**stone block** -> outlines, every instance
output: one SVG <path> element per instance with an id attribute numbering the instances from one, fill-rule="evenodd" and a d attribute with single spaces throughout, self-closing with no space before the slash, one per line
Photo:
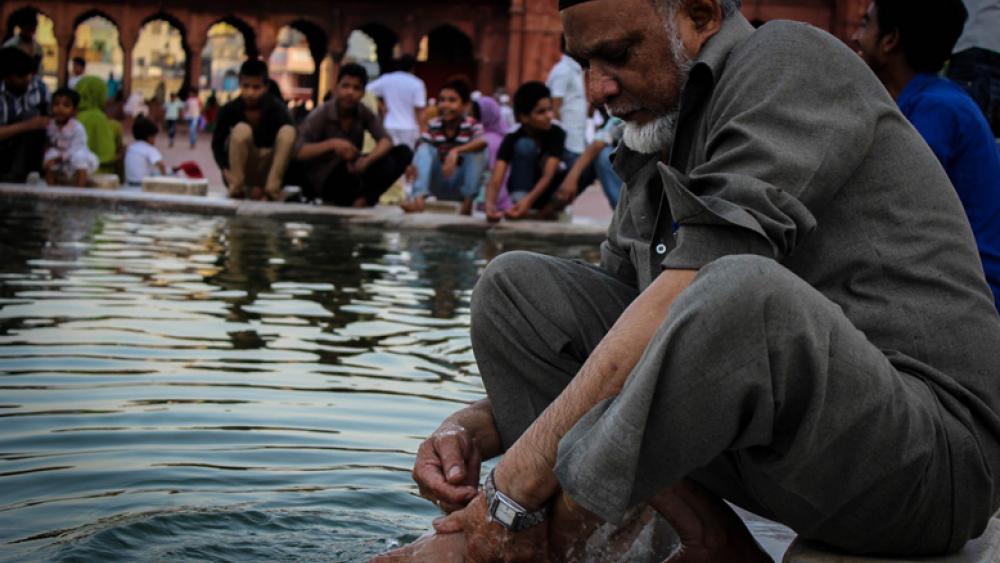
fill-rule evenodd
<path id="1" fill-rule="evenodd" d="M 444 214 L 460 214 L 462 204 L 459 202 L 436 200 L 430 200 L 425 202 L 425 212 Z"/>
<path id="2" fill-rule="evenodd" d="M 783 559 L 783 563 L 1000 563 L 1000 519 L 996 515 L 990 522 L 984 534 L 978 538 L 971 541 L 957 554 L 941 557 L 901 558 L 875 558 L 850 556 L 836 553 L 797 539 L 792 544 L 787 551 Z"/>
<path id="3" fill-rule="evenodd" d="M 117 174 L 95 174 L 90 177 L 90 183 L 95 187 L 101 189 L 115 190 L 119 188 L 121 184 L 120 179 Z"/>
<path id="4" fill-rule="evenodd" d="M 158 176 L 143 178 L 142 189 L 145 192 L 176 195 L 195 196 L 206 196 L 208 191 L 208 181 L 205 179 L 193 179 L 174 177 Z"/>

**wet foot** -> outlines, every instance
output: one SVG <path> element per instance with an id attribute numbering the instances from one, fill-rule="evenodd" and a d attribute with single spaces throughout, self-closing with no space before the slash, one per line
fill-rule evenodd
<path id="1" fill-rule="evenodd" d="M 473 200 L 467 198 L 463 200 L 460 212 L 463 216 L 464 215 L 468 216 L 472 214 L 473 206 Z"/>
<path id="2" fill-rule="evenodd" d="M 737 563 L 772 563 L 772 559 L 764 552 L 736 513 L 721 499 L 693 481 L 685 479 L 649 503 L 673 526 L 680 540 L 680 546 L 664 563 L 705 563 L 723 561 Z"/>
<path id="3" fill-rule="evenodd" d="M 408 545 L 372 558 L 371 563 L 401 563 L 405 562 L 422 563 L 461 563 L 464 559 L 467 552 L 466 546 L 465 535 L 461 533 L 454 534 L 436 534 L 426 535 Z"/>

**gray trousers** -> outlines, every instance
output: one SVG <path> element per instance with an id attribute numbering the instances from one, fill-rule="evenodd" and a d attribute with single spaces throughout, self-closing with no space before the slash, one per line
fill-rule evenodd
<path id="1" fill-rule="evenodd" d="M 937 554 L 954 551 L 983 531 L 991 515 L 991 480 L 973 436 L 943 408 L 927 382 L 899 371 L 846 317 L 840 307 L 775 261 L 751 256 L 729 256 L 707 265 L 675 303 L 618 396 L 596 406 L 561 440 L 555 471 L 562 487 L 578 503 L 608 521 L 619 522 L 628 509 L 651 498 L 682 478 L 691 478 L 732 503 L 792 527 L 800 536 L 855 553 L 889 555 Z M 520 251 L 500 255 L 488 266 L 473 294 L 471 342 L 506 451 L 564 388 L 638 292 L 597 267 Z"/>

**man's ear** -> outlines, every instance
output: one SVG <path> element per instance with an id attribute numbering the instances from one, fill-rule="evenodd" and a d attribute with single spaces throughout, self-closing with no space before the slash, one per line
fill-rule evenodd
<path id="1" fill-rule="evenodd" d="M 694 53 L 697 53 L 708 39 L 715 35 L 721 27 L 723 17 L 721 5 L 719 0 L 682 0 L 677 13 L 679 26 L 687 48 Z"/>
<path id="2" fill-rule="evenodd" d="M 901 47 L 900 35 L 898 29 L 895 29 L 890 32 L 883 34 L 879 39 L 879 49 L 884 54 L 891 54 L 899 50 Z"/>

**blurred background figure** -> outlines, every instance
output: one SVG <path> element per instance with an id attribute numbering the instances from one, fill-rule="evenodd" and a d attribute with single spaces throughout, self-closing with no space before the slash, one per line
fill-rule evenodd
<path id="1" fill-rule="evenodd" d="M 990 124 L 994 137 L 1000 138 L 1000 0 L 965 0 L 968 17 L 962 33 L 954 47 L 948 71 L 948 77 L 962 85 L 977 103 Z"/>

